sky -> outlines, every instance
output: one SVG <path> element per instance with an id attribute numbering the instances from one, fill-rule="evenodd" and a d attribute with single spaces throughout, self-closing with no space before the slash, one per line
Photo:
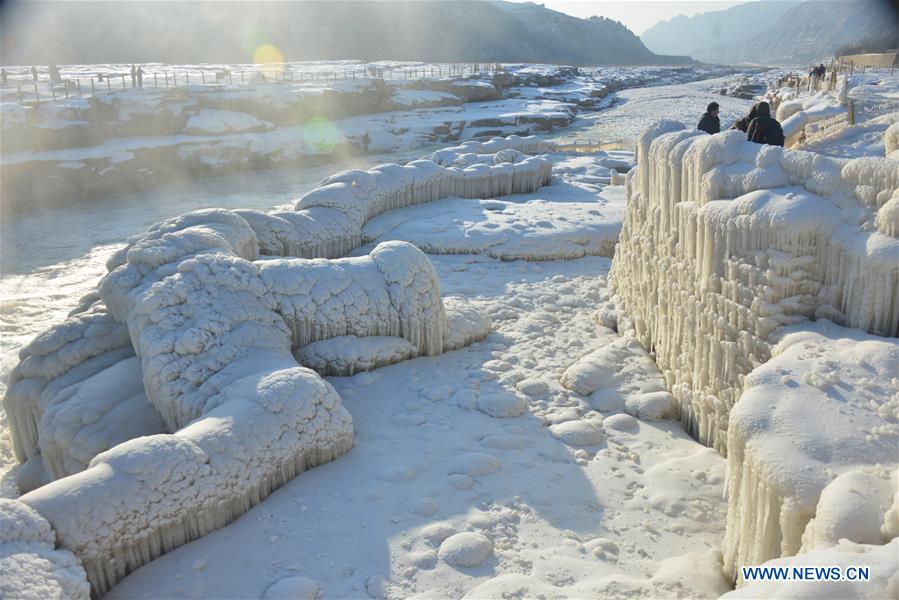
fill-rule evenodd
<path id="1" fill-rule="evenodd" d="M 606 17 L 621 22 L 639 36 L 661 20 L 667 20 L 678 15 L 690 16 L 699 13 L 726 9 L 746 2 L 747 0 L 605 0 L 598 1 L 589 0 L 535 0 L 537 4 L 542 4 L 548 8 L 580 18 L 585 18 L 596 15 Z M 510 0 L 522 2 L 526 0 Z"/>

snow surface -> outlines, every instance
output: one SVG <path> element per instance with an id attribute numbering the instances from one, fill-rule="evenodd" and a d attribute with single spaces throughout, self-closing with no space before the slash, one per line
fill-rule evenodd
<path id="1" fill-rule="evenodd" d="M 329 377 L 354 418 L 355 446 L 346 456 L 292 481 L 233 524 L 163 556 L 127 577 L 109 596 L 257 596 L 285 577 L 308 577 L 321 586 L 322 597 L 495 597 L 518 593 L 528 597 L 667 596 L 679 589 L 701 597 L 714 597 L 730 589 L 717 561 L 724 517 L 724 460 L 712 450 L 698 445 L 674 421 L 633 422 L 631 428 L 619 428 L 626 396 L 637 393 L 643 378 L 663 382 L 650 363 L 635 363 L 628 377 L 607 383 L 601 395 L 583 396 L 563 388 L 558 378 L 581 356 L 600 350 L 618 336 L 593 321 L 596 304 L 608 294 L 602 276 L 609 270 L 609 259 L 595 257 L 549 262 L 500 261 L 484 255 L 431 256 L 446 295 L 464 297 L 492 319 L 495 329 L 486 340 L 440 356 L 420 358 L 349 377 Z M 479 409 L 479 399 L 521 395 L 528 409 L 522 416 L 496 419 Z M 570 445 L 553 434 L 563 424 L 588 430 L 603 440 L 591 445 Z M 192 568 L 199 560 L 207 566 L 200 572 Z"/>

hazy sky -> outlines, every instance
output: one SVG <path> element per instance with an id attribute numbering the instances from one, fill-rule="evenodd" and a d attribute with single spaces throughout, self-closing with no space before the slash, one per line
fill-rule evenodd
<path id="1" fill-rule="evenodd" d="M 635 33 L 639 35 L 661 20 L 666 20 L 681 14 L 689 16 L 699 13 L 724 9 L 744 3 L 748 0 L 635 0 L 534 0 L 538 4 L 542 4 L 551 9 L 581 18 L 597 15 L 607 17 L 621 22 Z M 526 0 L 511 0 L 520 2 Z"/>

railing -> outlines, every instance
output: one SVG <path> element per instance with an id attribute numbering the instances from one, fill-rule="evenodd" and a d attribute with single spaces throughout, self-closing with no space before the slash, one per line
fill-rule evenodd
<path id="1" fill-rule="evenodd" d="M 56 81 L 43 72 L 35 76 L 20 73 L 4 77 L 1 87 L 4 98 L 12 96 L 21 103 L 32 102 L 38 103 L 133 89 L 205 86 L 320 84 L 369 80 L 408 81 L 431 79 L 455 79 L 478 75 L 489 75 L 504 71 L 502 64 L 468 63 L 449 63 L 403 66 L 349 66 L 345 68 L 311 69 L 289 63 L 257 66 L 250 68 L 227 69 L 217 68 L 170 68 L 142 70 L 140 77 L 132 77 L 130 72 L 113 71 L 88 75 L 64 74 Z"/>

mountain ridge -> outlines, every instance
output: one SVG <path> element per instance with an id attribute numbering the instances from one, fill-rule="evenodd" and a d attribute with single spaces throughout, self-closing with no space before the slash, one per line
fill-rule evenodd
<path id="1" fill-rule="evenodd" d="M 713 11 L 661 22 L 646 31 L 641 37 L 647 47 L 656 52 L 672 52 L 683 53 L 701 61 L 727 64 L 742 63 L 803 65 L 823 60 L 841 48 L 860 44 L 869 39 L 894 39 L 899 45 L 899 16 L 889 2 L 877 0 L 812 0 L 776 2 L 750 2 L 720 11 Z M 709 35 L 718 26 L 719 36 Z"/>
<path id="2" fill-rule="evenodd" d="M 391 2 L 201 2 L 183 3 L 83 1 L 73 3 L 37 1 L 4 2 L 0 30 L 4 39 L 2 58 L 4 64 L 171 62 L 252 62 L 253 50 L 264 43 L 278 47 L 286 60 L 411 60 L 433 62 L 536 62 L 579 65 L 687 64 L 693 61 L 685 57 L 662 56 L 649 52 L 639 37 L 618 22 L 600 18 L 580 19 L 531 3 L 511 3 L 498 0 L 422 2 L 397 1 Z"/>

